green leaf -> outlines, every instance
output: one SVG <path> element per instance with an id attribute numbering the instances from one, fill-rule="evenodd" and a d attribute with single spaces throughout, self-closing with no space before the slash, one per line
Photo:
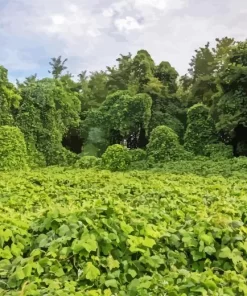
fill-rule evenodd
<path id="1" fill-rule="evenodd" d="M 147 246 L 145 247 L 151 248 L 156 244 L 155 240 L 147 237 L 146 236 L 142 242 L 142 245 Z"/>
<path id="2" fill-rule="evenodd" d="M 107 287 L 111 287 L 116 288 L 118 287 L 118 282 L 114 279 L 109 279 L 111 280 L 107 280 L 105 283 L 106 288 Z"/>
<path id="3" fill-rule="evenodd" d="M 119 268 L 119 261 L 115 260 L 114 260 L 112 256 L 109 256 L 107 259 L 107 264 L 110 270 L 114 269 L 115 268 Z"/>
<path id="4" fill-rule="evenodd" d="M 32 273 L 32 263 L 28 263 L 23 269 L 25 276 L 26 277 L 30 277 Z"/>
<path id="5" fill-rule="evenodd" d="M 41 250 L 39 249 L 35 249 L 31 252 L 31 256 L 33 257 L 40 256 L 41 252 Z"/>
<path id="6" fill-rule="evenodd" d="M 89 253 L 97 250 L 98 246 L 96 239 L 94 235 L 91 235 L 87 234 L 82 237 L 81 240 L 76 240 L 73 242 L 72 249 L 75 254 L 81 253 L 79 252 L 84 249 Z"/>
<path id="7" fill-rule="evenodd" d="M 11 247 L 11 251 L 14 256 L 19 256 L 22 252 L 22 251 L 16 244 L 12 243 Z"/>
<path id="8" fill-rule="evenodd" d="M 202 234 L 201 236 L 200 234 L 200 238 L 205 244 L 209 245 L 213 244 L 214 240 L 215 239 L 211 236 L 213 235 L 206 234 Z"/>
<path id="9" fill-rule="evenodd" d="M 221 249 L 219 255 L 220 258 L 227 258 L 231 259 L 232 255 L 231 251 L 229 247 L 225 247 Z"/>
<path id="10" fill-rule="evenodd" d="M 133 277 L 131 278 L 135 278 L 137 274 L 135 270 L 133 269 L 129 269 L 128 271 L 128 275 L 129 274 Z"/>
<path id="11" fill-rule="evenodd" d="M 36 268 L 38 275 L 42 274 L 44 271 L 44 270 L 41 265 L 37 262 L 36 267 Z"/>
<path id="12" fill-rule="evenodd" d="M 2 251 L 0 248 L 0 258 L 2 257 L 4 259 L 11 259 L 13 256 L 10 250 L 9 246 L 5 247 Z"/>
<path id="13" fill-rule="evenodd" d="M 215 252 L 216 254 L 216 249 L 212 246 L 207 246 L 204 248 L 204 252 L 210 255 L 214 254 Z"/>
<path id="14" fill-rule="evenodd" d="M 100 275 L 100 270 L 94 266 L 91 262 L 88 262 L 86 265 L 85 269 L 84 267 L 84 271 L 83 273 L 88 280 L 93 281 Z"/>
<path id="15" fill-rule="evenodd" d="M 15 278 L 18 280 L 23 280 L 25 278 L 25 274 L 22 268 L 21 267 L 17 267 L 17 269 L 15 273 Z"/>
<path id="16" fill-rule="evenodd" d="M 59 236 L 63 236 L 68 235 L 72 232 L 71 231 L 69 227 L 67 225 L 63 224 L 59 229 L 58 232 Z"/>
<path id="17" fill-rule="evenodd" d="M 64 273 L 63 268 L 56 265 L 55 265 L 51 267 L 50 270 L 50 271 L 56 275 L 58 277 L 60 277 L 64 275 Z"/>
<path id="18" fill-rule="evenodd" d="M 214 281 L 207 279 L 209 280 L 205 280 L 204 283 L 204 284 L 208 289 L 212 290 L 216 290 L 217 288 L 217 286 Z"/>
<path id="19" fill-rule="evenodd" d="M 123 221 L 123 222 L 120 223 L 120 226 L 124 233 L 128 235 L 128 234 L 132 233 L 134 229 L 133 228 L 133 227 L 127 224 Z"/>

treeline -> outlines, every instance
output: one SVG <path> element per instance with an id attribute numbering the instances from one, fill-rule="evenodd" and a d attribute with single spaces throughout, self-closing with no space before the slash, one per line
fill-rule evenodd
<path id="1" fill-rule="evenodd" d="M 67 70 L 66 64 L 67 60 L 60 57 L 51 59 L 49 71 L 53 78 L 38 79 L 37 75 L 33 75 L 20 82 L 15 86 L 8 81 L 7 69 L 0 67 L 0 126 L 14 126 L 19 128 L 23 134 L 25 139 L 29 161 L 33 165 L 46 165 L 69 164 L 78 154 L 96 156 L 101 156 L 110 145 L 123 143 L 130 149 L 141 148 L 148 150 L 154 147 L 170 150 L 169 143 L 175 136 L 176 147 L 180 146 L 176 153 L 182 149 L 194 155 L 205 155 L 217 150 L 219 155 L 225 151 L 225 147 L 231 148 L 235 156 L 247 156 L 247 42 L 238 42 L 231 38 L 226 37 L 222 39 L 216 39 L 216 47 L 211 47 L 209 43 L 195 51 L 190 63 L 190 67 L 187 74 L 180 77 L 175 69 L 166 60 L 156 65 L 149 53 L 144 50 L 138 51 L 136 55 L 121 55 L 117 60 L 117 65 L 113 67 L 107 67 L 105 71 L 93 72 L 88 75 L 86 71 L 82 71 L 77 77 L 73 77 Z M 167 143 L 164 133 L 169 135 L 174 132 Z M 157 158 L 158 153 L 150 152 Z"/>

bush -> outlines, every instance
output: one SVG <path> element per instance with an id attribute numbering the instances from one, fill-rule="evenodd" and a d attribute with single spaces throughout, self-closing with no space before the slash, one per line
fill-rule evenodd
<path id="1" fill-rule="evenodd" d="M 131 161 L 131 158 L 128 149 L 118 144 L 114 144 L 116 145 L 109 146 L 106 151 L 102 156 L 102 164 L 103 168 L 108 169 L 114 171 L 122 170 L 126 170 L 129 166 Z"/>
<path id="2" fill-rule="evenodd" d="M 27 149 L 28 161 L 28 165 L 32 168 L 46 167 L 46 160 L 44 154 L 38 151 L 35 146 L 30 144 L 31 143 L 27 143 Z"/>
<path id="3" fill-rule="evenodd" d="M 77 168 L 86 169 L 96 167 L 100 165 L 101 161 L 101 159 L 94 156 L 84 156 L 80 158 L 80 159 L 76 161 L 75 166 Z"/>
<path id="4" fill-rule="evenodd" d="M 196 155 L 203 155 L 205 152 L 205 147 L 206 145 L 215 143 L 216 139 L 216 132 L 214 123 L 212 118 L 209 113 L 209 109 L 202 104 L 196 104 L 189 109 L 187 113 L 187 126 L 184 139 L 184 148 L 188 151 L 192 152 Z"/>
<path id="5" fill-rule="evenodd" d="M 149 144 L 147 146 L 147 152 L 148 156 L 152 156 L 153 157 L 155 161 L 169 161 L 173 160 L 180 159 L 184 153 L 183 147 L 179 144 L 179 140 L 177 134 L 170 128 L 166 126 L 157 126 L 151 133 Z"/>
<path id="6" fill-rule="evenodd" d="M 71 166 L 75 164 L 75 163 L 79 158 L 79 156 L 64 147 L 62 147 L 59 145 L 55 146 L 51 146 L 51 149 L 47 149 L 46 152 L 47 165 L 50 166 L 56 165 L 65 166 Z M 56 146 L 56 150 L 55 148 Z"/>
<path id="7" fill-rule="evenodd" d="M 141 161 L 147 158 L 145 157 L 147 156 L 145 151 L 142 149 L 136 148 L 138 149 L 133 149 L 129 150 L 129 152 L 131 159 L 132 162 Z"/>
<path id="8" fill-rule="evenodd" d="M 26 144 L 24 139 L 24 135 L 22 133 L 19 128 L 15 127 L 7 126 L 1 126 L 0 129 L 0 170 L 3 171 L 13 170 L 24 169 L 28 167 L 27 163 L 27 153 Z"/>
<path id="9" fill-rule="evenodd" d="M 219 143 L 217 144 L 206 145 L 205 148 L 205 155 L 211 158 L 216 159 L 228 159 L 233 157 L 233 150 L 232 146 L 228 145 L 226 145 L 223 143 Z"/>

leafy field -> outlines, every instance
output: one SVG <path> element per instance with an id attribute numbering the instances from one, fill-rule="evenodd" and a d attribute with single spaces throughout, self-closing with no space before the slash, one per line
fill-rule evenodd
<path id="1" fill-rule="evenodd" d="M 167 295 L 171 296 L 182 295 L 247 295 L 247 188 L 246 175 L 243 170 L 236 175 L 225 177 L 214 171 L 214 176 L 182 175 L 159 171 L 138 171 L 113 173 L 102 171 L 56 168 L 47 168 L 41 170 L 0 174 L 0 295 L 60 295 L 103 295 L 107 296 L 116 295 Z"/>

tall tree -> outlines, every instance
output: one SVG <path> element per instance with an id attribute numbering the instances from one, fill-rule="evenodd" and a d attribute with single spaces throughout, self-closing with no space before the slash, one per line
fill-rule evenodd
<path id="1" fill-rule="evenodd" d="M 130 53 L 127 55 L 122 55 L 122 53 L 118 59 L 117 58 L 118 65 L 113 67 L 107 67 L 108 76 L 108 80 L 107 85 L 110 93 L 112 93 L 118 90 L 127 90 L 129 84 L 131 80 L 132 68 L 131 70 L 132 64 L 132 56 Z"/>
<path id="2" fill-rule="evenodd" d="M 65 64 L 68 60 L 69 59 L 64 59 L 63 61 L 61 56 L 57 57 L 59 58 L 55 58 L 55 57 L 51 59 L 51 63 L 50 61 L 49 64 L 51 67 L 51 71 L 49 70 L 48 72 L 52 74 L 55 79 L 58 79 L 61 75 L 63 71 L 67 69 L 67 66 L 66 68 Z"/>
<path id="3" fill-rule="evenodd" d="M 20 101 L 21 101 L 21 97 L 18 91 L 13 84 L 8 81 L 8 71 L 4 67 L 0 66 L 0 125 L 14 125 L 14 115 L 19 107 Z"/>

